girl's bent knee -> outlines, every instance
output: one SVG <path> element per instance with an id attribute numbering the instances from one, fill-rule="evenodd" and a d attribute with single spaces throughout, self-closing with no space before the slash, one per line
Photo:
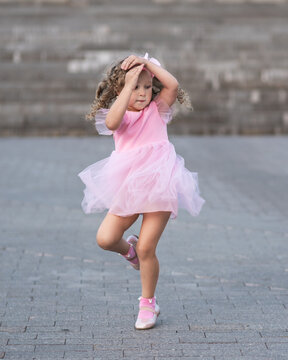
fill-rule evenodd
<path id="1" fill-rule="evenodd" d="M 98 246 L 105 250 L 110 250 L 113 246 L 115 243 L 115 241 L 108 236 L 103 234 L 100 232 L 98 232 L 96 236 L 96 239 Z"/>

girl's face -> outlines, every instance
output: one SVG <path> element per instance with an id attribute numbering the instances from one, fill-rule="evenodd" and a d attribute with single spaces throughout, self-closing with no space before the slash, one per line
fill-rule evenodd
<path id="1" fill-rule="evenodd" d="M 128 110 L 131 111 L 140 111 L 144 109 L 148 104 L 149 106 L 152 96 L 152 79 L 151 75 L 148 71 L 144 70 L 139 75 L 137 84 L 135 88 L 132 92 L 128 105 Z"/>

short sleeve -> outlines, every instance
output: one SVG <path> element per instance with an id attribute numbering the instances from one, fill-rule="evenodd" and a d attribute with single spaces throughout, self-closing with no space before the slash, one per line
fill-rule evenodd
<path id="1" fill-rule="evenodd" d="M 107 128 L 105 120 L 106 120 L 106 117 L 109 111 L 109 109 L 100 109 L 96 112 L 95 119 L 95 125 L 97 132 L 98 130 L 99 135 L 112 135 L 113 133 L 113 131 Z"/>
<path id="2" fill-rule="evenodd" d="M 173 109 L 165 102 L 158 96 L 156 96 L 154 100 L 158 109 L 158 111 L 161 117 L 166 124 L 168 124 L 172 119 L 173 113 Z"/>

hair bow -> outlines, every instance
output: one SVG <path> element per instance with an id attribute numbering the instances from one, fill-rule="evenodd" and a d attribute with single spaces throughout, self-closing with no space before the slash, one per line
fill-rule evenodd
<path id="1" fill-rule="evenodd" d="M 149 54 L 146 52 L 144 56 L 144 60 L 145 59 L 156 65 L 161 66 L 160 62 L 156 59 L 152 57 L 153 58 L 149 58 Z M 155 75 L 148 70 L 148 69 L 144 67 L 145 70 L 150 72 L 151 76 L 154 77 Z"/>

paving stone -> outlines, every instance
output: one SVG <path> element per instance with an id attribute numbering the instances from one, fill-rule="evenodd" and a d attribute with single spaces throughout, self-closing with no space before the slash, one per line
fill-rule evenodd
<path id="1" fill-rule="evenodd" d="M 5 351 L 5 355 L 4 355 L 3 359 L 20 360 L 29 360 L 34 359 L 35 355 L 35 353 L 34 352 L 20 351 Z"/>

